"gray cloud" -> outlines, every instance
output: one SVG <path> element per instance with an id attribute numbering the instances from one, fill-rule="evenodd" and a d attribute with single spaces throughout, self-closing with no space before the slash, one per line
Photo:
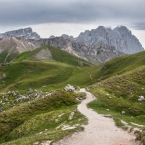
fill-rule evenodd
<path id="1" fill-rule="evenodd" d="M 34 0 L 28 0 L 30 1 L 22 0 L 1 0 L 0 3 L 0 25 L 3 26 L 10 26 L 31 25 L 45 23 L 99 23 L 99 21 L 119 21 L 131 23 L 136 23 L 141 24 L 135 28 L 144 29 L 144 25 L 141 25 L 145 23 L 145 15 L 144 0 L 124 0 L 120 1 L 112 0 L 103 0 L 99 1 L 93 0 L 68 0 L 54 0 L 40 0 L 42 1 Z"/>
<path id="2" fill-rule="evenodd" d="M 133 28 L 137 30 L 145 30 L 145 22 L 143 23 L 136 23 L 132 25 Z"/>

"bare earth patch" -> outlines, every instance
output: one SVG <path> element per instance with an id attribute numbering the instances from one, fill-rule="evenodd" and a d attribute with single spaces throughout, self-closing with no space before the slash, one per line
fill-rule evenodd
<path id="1" fill-rule="evenodd" d="M 53 145 L 94 145 L 139 145 L 139 142 L 135 142 L 135 135 L 131 134 L 130 134 L 126 131 L 125 131 L 120 128 L 116 127 L 114 122 L 113 119 L 109 118 L 106 118 L 99 114 L 98 114 L 92 110 L 87 108 L 86 105 L 88 103 L 94 100 L 94 99 L 91 93 L 85 91 L 85 89 L 81 89 L 81 92 L 86 92 L 87 94 L 86 99 L 82 101 L 82 103 L 78 106 L 78 110 L 88 118 L 88 125 L 86 125 L 84 131 L 77 133 L 75 133 L 70 136 L 68 136 L 56 143 L 53 143 Z"/>

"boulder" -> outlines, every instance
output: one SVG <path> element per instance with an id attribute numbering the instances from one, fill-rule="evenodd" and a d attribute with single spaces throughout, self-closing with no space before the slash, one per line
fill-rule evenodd
<path id="1" fill-rule="evenodd" d="M 33 93 L 33 89 L 29 88 L 27 91 L 28 95 L 29 94 Z"/>
<path id="2" fill-rule="evenodd" d="M 76 89 L 74 87 L 69 84 L 64 88 L 66 92 L 67 91 L 74 91 Z"/>
<path id="3" fill-rule="evenodd" d="M 138 101 L 141 102 L 145 100 L 144 96 L 139 96 L 139 97 Z"/>

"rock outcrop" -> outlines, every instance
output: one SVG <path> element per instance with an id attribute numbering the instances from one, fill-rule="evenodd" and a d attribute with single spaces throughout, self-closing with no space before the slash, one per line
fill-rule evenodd
<path id="1" fill-rule="evenodd" d="M 31 28 L 24 28 L 26 29 L 22 29 L 10 31 L 3 33 L 0 34 L 0 38 L 15 37 L 26 39 L 30 39 L 39 40 L 40 38 L 40 36 L 35 32 L 33 32 Z"/>
<path id="2" fill-rule="evenodd" d="M 6 38 L 0 39 L 0 63 L 5 63 L 13 61 L 17 56 L 19 54 L 26 51 L 30 51 L 35 49 L 39 47 L 40 46 L 35 40 L 25 39 L 17 38 L 13 37 L 10 37 Z"/>
<path id="3" fill-rule="evenodd" d="M 35 57 L 36 59 L 41 60 L 52 60 L 53 59 L 51 53 L 48 49 L 43 49 L 37 53 Z"/>
<path id="4" fill-rule="evenodd" d="M 105 44 L 106 45 L 99 43 L 96 45 L 92 45 L 80 42 L 72 41 L 63 37 L 56 37 L 48 39 L 42 39 L 38 40 L 26 39 L 11 37 L 7 38 L 4 38 L 0 40 L 0 63 L 10 62 L 16 58 L 18 54 L 19 54 L 26 51 L 31 51 L 41 46 L 45 45 L 52 46 L 58 48 L 59 48 L 86 60 L 90 61 L 95 64 L 99 64 L 107 61 L 115 57 L 120 56 L 125 54 L 115 49 L 115 47 Z M 51 60 L 52 58 L 51 53 L 47 51 L 43 50 L 36 56 L 34 56 L 38 59 L 47 60 Z"/>
<path id="5" fill-rule="evenodd" d="M 83 33 L 82 33 L 76 38 L 64 34 L 60 37 L 51 36 L 50 38 L 46 39 L 40 39 L 39 35 L 34 32 L 33 32 L 31 28 L 22 29 L 14 31 L 7 32 L 2 34 L 0 34 L 1 39 L 0 40 L 0 63 L 13 61 L 12 60 L 17 56 L 17 54 L 27 51 L 35 50 L 34 49 L 44 45 L 47 45 L 59 48 L 75 55 L 86 60 L 90 61 L 95 64 L 99 64 L 107 61 L 118 56 L 124 55 L 124 53 L 135 53 L 144 50 L 140 43 L 136 37 L 132 35 L 131 31 L 129 31 L 126 27 L 122 26 L 117 27 L 112 30 L 111 28 L 106 28 L 102 26 L 101 26 L 96 29 L 89 31 L 88 30 Z M 48 60 L 52 58 L 50 53 L 43 50 L 40 54 L 35 57 L 38 58 Z M 11 37 L 14 36 L 16 37 Z M 17 38 L 20 37 L 22 38 Z"/>
<path id="6" fill-rule="evenodd" d="M 72 41 L 76 40 L 75 39 L 73 36 L 69 36 L 69 35 L 64 34 L 60 36 L 64 38 L 64 39 L 68 39 Z"/>
<path id="7" fill-rule="evenodd" d="M 86 60 L 90 61 L 95 64 L 99 64 L 107 61 L 115 57 L 120 56 L 125 54 L 121 52 L 117 50 L 116 50 L 114 46 L 112 46 L 105 44 L 98 43 L 97 45 L 92 45 L 80 42 L 73 41 L 66 39 L 62 37 L 54 37 L 56 38 L 46 39 L 42 39 L 38 41 L 39 45 L 47 45 L 59 48 L 73 54 Z"/>
<path id="8" fill-rule="evenodd" d="M 79 33 L 81 34 L 76 38 L 76 42 L 84 42 L 84 43 L 96 45 L 101 44 L 113 46 L 118 50 L 125 53 L 130 54 L 136 53 L 144 50 L 138 39 L 133 35 L 132 34 L 130 30 L 129 30 L 124 26 L 119 26 L 113 29 L 109 28 L 109 27 L 107 28 L 103 26 L 100 26 L 96 29 L 90 30 L 92 31 L 87 30 L 83 33 Z"/>

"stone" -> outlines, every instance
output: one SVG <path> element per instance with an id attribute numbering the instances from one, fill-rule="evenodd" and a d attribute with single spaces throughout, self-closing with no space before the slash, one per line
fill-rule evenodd
<path id="1" fill-rule="evenodd" d="M 76 89 L 74 87 L 69 84 L 64 88 L 66 92 L 67 91 L 74 91 Z"/>
<path id="2" fill-rule="evenodd" d="M 144 96 L 139 96 L 139 97 L 138 101 L 141 102 L 145 100 Z"/>
<path id="3" fill-rule="evenodd" d="M 33 93 L 33 89 L 29 88 L 27 91 L 28 95 L 29 94 Z"/>
<path id="4" fill-rule="evenodd" d="M 6 74 L 5 73 L 1 76 L 4 78 L 6 78 Z"/>

